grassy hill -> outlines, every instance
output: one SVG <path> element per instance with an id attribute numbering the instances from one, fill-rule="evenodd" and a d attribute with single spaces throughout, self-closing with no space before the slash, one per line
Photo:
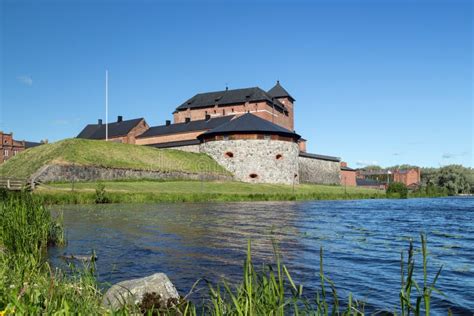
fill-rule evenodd
<path id="1" fill-rule="evenodd" d="M 163 149 L 110 142 L 78 139 L 65 140 L 32 148 L 20 153 L 0 166 L 0 177 L 5 177 L 25 179 L 45 165 L 50 164 L 74 165 L 116 168 L 126 168 L 140 170 L 165 171 L 177 171 L 186 172 L 228 174 L 226 170 L 205 154 L 184 152 L 179 150 Z"/>

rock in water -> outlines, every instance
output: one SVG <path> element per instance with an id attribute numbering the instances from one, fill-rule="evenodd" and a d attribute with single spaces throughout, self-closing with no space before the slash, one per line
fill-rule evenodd
<path id="1" fill-rule="evenodd" d="M 169 299 L 179 299 L 179 295 L 176 289 L 167 276 L 163 273 L 158 273 L 142 278 L 123 281 L 114 285 L 108 290 L 104 296 L 102 303 L 103 306 L 109 309 L 116 310 L 125 305 L 132 305 L 139 304 L 147 293 L 156 293 L 160 298 L 160 303 L 162 306 L 166 306 Z"/>

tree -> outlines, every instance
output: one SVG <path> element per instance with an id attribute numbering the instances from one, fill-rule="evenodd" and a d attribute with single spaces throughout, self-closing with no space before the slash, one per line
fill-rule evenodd
<path id="1" fill-rule="evenodd" d="M 454 195 L 462 193 L 469 193 L 471 188 L 468 179 L 468 174 L 469 168 L 466 168 L 460 165 L 449 165 L 439 169 L 435 180 L 435 184 L 439 186 L 447 189 L 449 195 Z"/>
<path id="2" fill-rule="evenodd" d="M 403 183 L 399 182 L 393 182 L 391 183 L 390 183 L 386 191 L 387 195 L 391 196 L 389 195 L 399 194 L 400 198 L 407 198 L 408 196 L 408 190 L 407 186 Z"/>

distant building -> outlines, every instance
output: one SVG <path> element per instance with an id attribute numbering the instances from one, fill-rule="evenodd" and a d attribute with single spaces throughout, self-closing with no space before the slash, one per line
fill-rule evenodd
<path id="1" fill-rule="evenodd" d="M 387 186 L 391 183 L 396 182 L 404 183 L 408 187 L 416 187 L 420 184 L 421 180 L 421 172 L 420 168 L 412 168 L 410 169 L 394 169 L 366 170 L 362 169 L 357 171 L 357 179 L 366 180 L 376 181 L 380 185 Z"/>
<path id="2" fill-rule="evenodd" d="M 356 180 L 356 170 L 348 167 L 346 162 L 342 162 L 340 163 L 341 173 L 341 185 L 348 186 L 355 186 L 357 185 Z"/>
<path id="3" fill-rule="evenodd" d="M 18 153 L 27 149 L 41 145 L 42 143 L 33 142 L 27 141 L 21 140 L 23 141 L 13 140 L 13 133 L 5 133 L 0 131 L 0 164 L 4 162 L 12 157 L 17 155 Z"/>
<path id="4" fill-rule="evenodd" d="M 118 116 L 116 122 L 108 123 L 108 139 L 114 142 L 134 144 L 137 136 L 145 132 L 149 127 L 145 120 L 142 118 L 127 120 L 123 120 L 123 116 Z M 101 140 L 106 140 L 106 126 L 100 118 L 97 124 L 88 124 L 77 136 L 77 138 Z"/>

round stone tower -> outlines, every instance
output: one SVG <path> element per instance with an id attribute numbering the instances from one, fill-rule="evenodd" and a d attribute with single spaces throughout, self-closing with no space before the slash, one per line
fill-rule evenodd
<path id="1" fill-rule="evenodd" d="M 200 151 L 208 154 L 229 171 L 233 173 L 236 180 L 253 183 L 270 183 L 293 184 L 299 183 L 298 168 L 298 162 L 299 148 L 297 143 L 301 136 L 280 126 L 249 113 L 233 119 L 227 123 L 198 136 L 201 141 Z"/>

